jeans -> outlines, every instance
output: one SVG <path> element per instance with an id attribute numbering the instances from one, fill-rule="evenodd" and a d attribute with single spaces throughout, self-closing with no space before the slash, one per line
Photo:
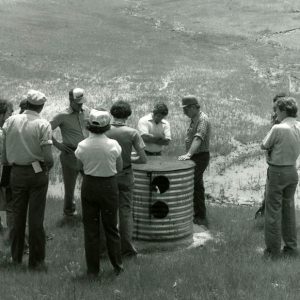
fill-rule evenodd
<path id="1" fill-rule="evenodd" d="M 297 247 L 297 241 L 296 228 L 295 213 L 294 196 L 298 181 L 298 175 L 295 166 L 278 167 L 276 166 L 269 166 L 267 174 L 266 200 L 265 217 L 265 241 L 267 249 L 269 252 L 275 255 L 279 254 L 281 247 L 281 235 L 287 250 L 296 251 Z"/>
<path id="2" fill-rule="evenodd" d="M 48 188 L 48 174 L 45 170 L 39 173 L 35 173 L 31 165 L 28 166 L 13 166 L 11 173 L 12 206 L 13 218 L 11 237 L 12 240 L 11 247 L 12 258 L 14 262 L 21 263 L 23 255 L 27 210 L 29 206 L 28 214 L 29 236 L 29 267 L 35 267 L 44 262 L 45 256 L 45 237 L 44 226 L 43 226 L 47 192 Z"/>
<path id="3" fill-rule="evenodd" d="M 118 190 L 115 176 L 113 177 L 96 177 L 84 175 L 82 183 L 81 193 L 82 213 L 84 229 L 85 252 L 87 267 L 87 272 L 90 274 L 98 274 L 100 267 L 100 214 L 106 238 L 106 244 L 110 261 L 115 270 L 119 270 L 122 269 L 121 249 L 119 232 L 117 227 L 118 219 Z"/>
<path id="4" fill-rule="evenodd" d="M 65 194 L 64 197 L 64 214 L 67 215 L 71 215 L 75 212 L 76 208 L 74 197 L 74 193 L 76 182 L 79 172 L 77 169 L 77 161 L 75 156 L 73 152 L 69 153 L 64 151 L 62 151 L 60 155 L 60 159 L 62 168 L 62 173 L 63 177 Z"/>
<path id="5" fill-rule="evenodd" d="M 201 152 L 203 153 L 196 154 L 191 157 L 191 160 L 194 161 L 195 165 L 194 176 L 194 196 L 193 200 L 194 204 L 194 217 L 197 218 L 205 219 L 206 217 L 205 195 L 205 191 L 203 179 L 203 174 L 209 164 L 210 156 L 209 152 Z"/>

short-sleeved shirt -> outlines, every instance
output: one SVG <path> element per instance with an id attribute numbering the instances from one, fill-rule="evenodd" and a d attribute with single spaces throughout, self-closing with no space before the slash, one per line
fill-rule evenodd
<path id="1" fill-rule="evenodd" d="M 84 174 L 92 176 L 101 177 L 109 177 L 114 176 L 117 172 L 116 166 L 116 162 L 117 158 L 121 155 L 121 147 L 116 140 L 110 139 L 104 134 L 98 134 L 90 133 L 89 137 L 80 142 L 75 152 L 75 156 L 82 162 Z"/>
<path id="2" fill-rule="evenodd" d="M 86 127 L 89 116 L 90 111 L 88 107 L 83 106 L 81 111 L 79 113 L 74 111 L 70 106 L 64 110 L 56 115 L 50 122 L 53 130 L 59 127 L 61 131 L 62 140 L 63 144 L 76 148 L 78 143 L 88 136 L 88 132 L 86 129 Z"/>
<path id="3" fill-rule="evenodd" d="M 13 115 L 6 120 L 3 126 L 3 132 L 5 136 L 5 145 L 6 157 L 9 164 L 28 165 L 35 161 L 44 161 L 44 158 L 42 150 L 42 146 L 47 145 L 52 145 L 52 131 L 50 123 L 46 120 L 41 118 L 37 112 L 29 110 L 27 110 L 22 114 Z"/>
<path id="4" fill-rule="evenodd" d="M 291 117 L 287 117 L 279 124 L 274 125 L 262 142 L 264 148 L 268 149 L 269 155 L 267 156 L 267 160 L 268 164 L 278 166 L 292 166 L 296 164 L 296 161 L 300 153 L 300 123 L 296 119 Z"/>
<path id="5" fill-rule="evenodd" d="M 153 114 L 151 113 L 141 118 L 138 123 L 138 129 L 140 132 L 141 136 L 144 134 L 151 134 L 155 137 L 160 137 L 165 138 L 171 140 L 171 134 L 170 125 L 168 121 L 164 119 L 162 119 L 157 125 L 153 119 Z M 158 152 L 162 151 L 163 147 L 163 145 L 157 145 L 159 144 L 145 142 L 145 150 L 151 152 Z"/>
<path id="6" fill-rule="evenodd" d="M 145 144 L 141 137 L 139 133 L 136 129 L 129 127 L 124 124 L 120 124 L 112 123 L 111 129 L 105 133 L 107 137 L 114 139 L 119 143 L 122 149 L 123 170 L 131 166 L 131 156 L 132 148 L 136 149 L 138 148 L 143 149 L 145 148 Z"/>
<path id="7" fill-rule="evenodd" d="M 188 128 L 185 141 L 186 151 L 190 151 L 189 150 L 192 144 L 194 138 L 197 137 L 201 139 L 201 143 L 195 154 L 203 152 L 209 152 L 210 139 L 211 131 L 211 125 L 209 121 L 208 117 L 205 113 L 200 111 L 199 116 L 196 121 L 191 120 L 191 122 L 189 128 Z"/>

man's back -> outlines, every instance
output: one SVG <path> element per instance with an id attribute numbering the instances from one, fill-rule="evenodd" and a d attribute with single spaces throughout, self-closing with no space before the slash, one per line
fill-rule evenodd
<path id="1" fill-rule="evenodd" d="M 290 165 L 294 165 L 300 153 L 300 123 L 294 118 L 288 117 L 283 120 L 280 124 L 274 125 L 266 138 L 264 142 L 267 147 L 271 149 L 270 155 L 268 159 L 268 163 L 274 165 L 280 165 L 285 166 Z"/>
<path id="2" fill-rule="evenodd" d="M 115 139 L 119 143 L 122 149 L 123 168 L 124 167 L 125 168 L 131 165 L 131 156 L 132 148 L 137 142 L 140 146 L 140 148 L 144 148 L 144 143 L 136 129 L 129 127 L 125 125 L 112 125 L 110 130 L 105 133 L 108 138 Z"/>
<path id="3" fill-rule="evenodd" d="M 6 145 L 6 154 L 8 162 L 23 165 L 28 164 L 36 160 L 43 161 L 44 159 L 41 146 L 49 144 L 52 144 L 52 130 L 49 122 L 41 118 L 38 113 L 28 110 L 21 114 L 15 115 L 7 119 L 3 127 L 5 133 Z"/>

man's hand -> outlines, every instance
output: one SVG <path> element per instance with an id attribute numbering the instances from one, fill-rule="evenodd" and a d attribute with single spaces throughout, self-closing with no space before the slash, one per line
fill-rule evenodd
<path id="1" fill-rule="evenodd" d="M 72 149 L 62 143 L 57 142 L 55 145 L 55 147 L 61 151 L 68 152 L 66 153 L 70 153 L 74 152 Z"/>
<path id="2" fill-rule="evenodd" d="M 178 159 L 180 161 L 188 160 L 191 159 L 191 154 L 187 153 L 187 154 L 179 156 Z"/>

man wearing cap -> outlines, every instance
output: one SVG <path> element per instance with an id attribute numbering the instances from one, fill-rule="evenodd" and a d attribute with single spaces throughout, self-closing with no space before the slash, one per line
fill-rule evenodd
<path id="1" fill-rule="evenodd" d="M 2 160 L 4 164 L 8 164 L 12 166 L 10 183 L 12 192 L 13 210 L 14 218 L 12 232 L 12 240 L 11 247 L 12 259 L 14 263 L 18 264 L 22 263 L 23 252 L 26 221 L 28 208 L 29 238 L 29 268 L 36 270 L 46 270 L 44 261 L 45 257 L 45 234 L 43 225 L 46 200 L 46 196 L 48 188 L 48 172 L 53 167 L 52 144 L 52 132 L 50 123 L 44 119 L 40 118 L 39 114 L 43 109 L 46 98 L 44 94 L 35 90 L 29 90 L 27 97 L 27 110 L 22 114 L 14 115 L 7 119 L 3 126 L 4 138 L 4 148 Z"/>
<path id="2" fill-rule="evenodd" d="M 177 158 L 180 160 L 186 160 L 190 159 L 195 162 L 194 185 L 194 223 L 200 225 L 208 226 L 206 215 L 205 196 L 205 192 L 203 178 L 203 174 L 209 163 L 210 156 L 209 151 L 209 145 L 211 130 L 211 126 L 207 115 L 200 110 L 199 102 L 195 96 L 186 96 L 182 98 L 182 104 L 181 106 L 185 115 L 191 119 L 190 125 L 187 131 L 185 142 L 187 153 Z"/>
<path id="3" fill-rule="evenodd" d="M 58 126 L 61 132 L 62 142 L 59 142 L 53 137 L 53 145 L 61 151 L 60 158 L 65 191 L 64 200 L 64 216 L 73 216 L 77 215 L 76 207 L 74 199 L 74 190 L 79 172 L 76 167 L 76 159 L 74 152 L 77 147 L 78 143 L 87 137 L 86 124 L 89 113 L 89 109 L 83 105 L 86 101 L 84 94 L 84 90 L 80 88 L 75 88 L 69 91 L 69 107 L 56 115 L 50 123 L 54 131 Z"/>
<path id="4" fill-rule="evenodd" d="M 154 107 L 153 112 L 141 118 L 138 123 L 138 129 L 140 132 L 141 136 L 145 143 L 145 151 L 146 155 L 151 156 L 160 156 L 162 151 L 163 147 L 164 146 L 168 145 L 171 140 L 171 136 L 170 125 L 168 121 L 164 119 L 168 114 L 168 107 L 163 103 L 157 103 Z"/>
<path id="5" fill-rule="evenodd" d="M 99 111 L 92 108 L 89 118 L 89 122 L 87 128 L 90 132 L 89 137 L 79 143 L 75 153 L 78 160 L 78 166 L 84 172 L 81 190 L 82 213 L 84 228 L 85 251 L 88 275 L 93 276 L 97 276 L 99 272 L 100 268 L 100 214 L 106 238 L 106 244 L 110 261 L 117 275 L 123 270 L 121 251 L 120 237 L 118 229 L 118 188 L 116 174 L 123 169 L 123 165 L 121 153 L 121 147 L 117 141 L 107 137 L 104 133 L 110 129 L 110 125 L 111 115 L 106 111 Z"/>

